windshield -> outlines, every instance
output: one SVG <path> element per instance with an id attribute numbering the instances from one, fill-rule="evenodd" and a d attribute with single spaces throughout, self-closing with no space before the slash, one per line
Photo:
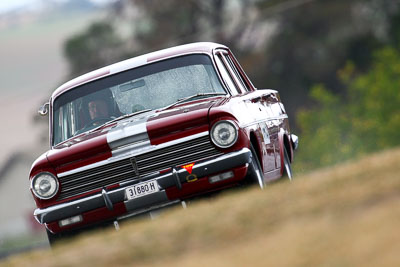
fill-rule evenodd
<path id="1" fill-rule="evenodd" d="M 121 116 L 148 109 L 154 110 L 170 105 L 185 97 L 206 93 L 225 93 L 215 71 L 209 56 L 201 54 L 194 54 L 170 59 L 154 63 L 106 77 L 83 85 L 68 91 L 56 98 L 53 104 L 53 146 L 75 135 L 95 128 L 105 123 Z"/>

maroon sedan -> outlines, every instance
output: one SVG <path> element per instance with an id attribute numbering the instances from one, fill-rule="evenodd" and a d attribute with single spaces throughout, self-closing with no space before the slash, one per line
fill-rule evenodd
<path id="1" fill-rule="evenodd" d="M 184 200 L 234 186 L 254 183 L 263 188 L 267 182 L 280 178 L 285 173 L 291 179 L 291 163 L 293 159 L 293 150 L 297 148 L 298 137 L 290 133 L 288 118 L 277 91 L 268 89 L 257 90 L 253 85 L 227 46 L 213 43 L 195 43 L 163 50 L 126 60 L 89 73 L 72 80 L 59 87 L 39 112 L 43 115 L 49 114 L 50 132 L 50 150 L 34 161 L 30 174 L 31 190 L 37 206 L 34 215 L 39 222 L 45 225 L 50 243 L 80 230 L 110 223 L 117 227 L 120 220 L 149 212 L 175 204 L 184 204 Z"/>

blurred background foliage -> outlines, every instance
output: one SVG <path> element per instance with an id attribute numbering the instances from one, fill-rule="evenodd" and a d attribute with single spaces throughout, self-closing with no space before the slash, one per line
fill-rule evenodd
<path id="1" fill-rule="evenodd" d="M 305 169 L 328 165 L 352 158 L 359 155 L 396 146 L 400 144 L 400 96 L 399 92 L 400 80 L 400 52 L 395 48 L 388 46 L 375 52 L 369 70 L 365 73 L 357 74 L 354 63 L 350 62 L 337 73 L 345 88 L 344 94 L 339 95 L 328 89 L 323 84 L 313 86 L 310 91 L 310 97 L 315 101 L 316 105 L 310 108 L 299 111 L 297 117 L 301 135 L 302 145 L 306 147 L 300 151 L 299 158 Z"/>
<path id="2" fill-rule="evenodd" d="M 280 92 L 291 121 L 292 131 L 300 136 L 300 150 L 296 157 L 296 169 L 303 170 L 334 164 L 370 152 L 395 146 L 400 144 L 400 96 L 399 92 L 400 78 L 400 0 L 394 0 L 175 0 L 122 0 L 114 2 L 106 18 L 93 24 L 85 31 L 68 39 L 65 43 L 64 51 L 69 64 L 71 78 L 107 64 L 155 50 L 181 44 L 199 41 L 210 41 L 222 43 L 230 47 L 254 83 L 259 88 L 275 88 Z"/>

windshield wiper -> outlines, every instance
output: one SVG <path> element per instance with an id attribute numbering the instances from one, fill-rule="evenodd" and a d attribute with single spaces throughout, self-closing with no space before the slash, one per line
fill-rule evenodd
<path id="1" fill-rule="evenodd" d="M 204 96 L 213 96 L 222 95 L 226 95 L 226 93 L 220 93 L 214 92 L 216 93 L 200 93 L 186 97 L 177 99 L 177 101 L 172 104 L 169 105 L 163 108 L 162 110 L 165 110 L 170 108 L 176 105 L 184 102 L 197 97 Z"/>
<path id="2" fill-rule="evenodd" d="M 105 123 L 89 131 L 89 133 L 91 133 L 101 128 L 109 125 L 113 123 L 114 122 L 130 117 L 143 113 L 153 110 L 151 109 L 145 109 L 136 112 L 123 115 Z"/>

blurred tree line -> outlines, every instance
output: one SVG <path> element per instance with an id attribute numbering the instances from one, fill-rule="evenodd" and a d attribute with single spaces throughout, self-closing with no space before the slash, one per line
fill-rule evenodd
<path id="1" fill-rule="evenodd" d="M 106 19 L 93 24 L 85 31 L 66 40 L 64 52 L 70 66 L 70 76 L 72 77 L 127 58 L 160 49 L 190 42 L 203 41 L 219 42 L 230 47 L 254 83 L 259 88 L 274 88 L 279 90 L 291 120 L 292 130 L 299 134 L 301 148 L 298 158 L 301 168 L 307 169 L 330 164 L 368 152 L 399 144 L 400 108 L 399 79 L 400 63 L 400 0 L 188 0 L 119 0 L 113 4 Z"/>

